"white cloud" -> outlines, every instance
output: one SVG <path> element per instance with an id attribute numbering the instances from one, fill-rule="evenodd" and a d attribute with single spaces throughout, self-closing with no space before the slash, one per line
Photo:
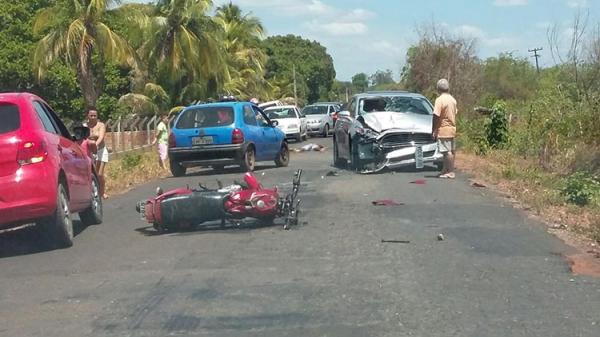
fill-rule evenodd
<path id="1" fill-rule="evenodd" d="M 463 37 L 480 39 L 484 38 L 486 34 L 485 33 L 481 28 L 475 26 L 467 25 L 462 25 L 460 26 L 459 26 L 454 29 L 454 33 L 458 35 Z"/>
<path id="2" fill-rule="evenodd" d="M 586 7 L 588 6 L 588 0 L 568 0 L 567 3 L 568 6 L 573 8 Z"/>
<path id="3" fill-rule="evenodd" d="M 495 0 L 494 3 L 495 6 L 505 6 L 503 7 L 510 6 L 523 6 L 528 4 L 528 0 Z"/>
<path id="4" fill-rule="evenodd" d="M 348 22 L 348 21 L 352 22 L 353 21 L 366 21 L 375 17 L 375 13 L 372 12 L 361 8 L 356 8 L 339 18 L 340 21 Z"/>
<path id="5" fill-rule="evenodd" d="M 366 24 L 361 22 L 335 22 L 325 23 L 320 20 L 313 20 L 304 24 L 310 30 L 315 33 L 324 33 L 331 36 L 350 36 L 363 35 L 368 32 L 368 28 Z"/>
<path id="6" fill-rule="evenodd" d="M 312 0 L 310 4 L 308 4 L 307 8 L 309 12 L 310 12 L 317 15 L 325 15 L 330 14 L 334 12 L 334 9 L 331 7 L 318 0 Z"/>

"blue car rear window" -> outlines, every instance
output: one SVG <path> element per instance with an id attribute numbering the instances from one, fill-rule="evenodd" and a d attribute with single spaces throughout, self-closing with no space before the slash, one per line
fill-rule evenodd
<path id="1" fill-rule="evenodd" d="M 18 106 L 13 104 L 5 103 L 0 102 L 0 120 L 2 121 L 0 124 L 0 134 L 11 132 L 20 129 L 20 115 Z"/>
<path id="2" fill-rule="evenodd" d="M 179 129 L 189 129 L 230 125 L 234 122 L 234 112 L 232 107 L 198 107 L 189 109 L 183 112 L 181 116 L 178 120 L 176 126 Z"/>

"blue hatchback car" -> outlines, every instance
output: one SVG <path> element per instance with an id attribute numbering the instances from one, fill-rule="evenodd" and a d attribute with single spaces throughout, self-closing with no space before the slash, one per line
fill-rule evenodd
<path id="1" fill-rule="evenodd" d="M 277 122 L 269 119 L 260 108 L 249 102 L 221 102 L 217 103 L 202 104 L 186 107 L 176 118 L 171 129 L 168 152 L 171 172 L 175 176 L 185 175 L 187 168 L 197 166 L 209 166 L 215 169 L 221 169 L 228 165 L 240 165 L 244 171 L 253 171 L 256 161 L 274 161 L 277 166 L 287 166 L 289 162 L 289 149 L 283 132 L 277 128 Z"/>

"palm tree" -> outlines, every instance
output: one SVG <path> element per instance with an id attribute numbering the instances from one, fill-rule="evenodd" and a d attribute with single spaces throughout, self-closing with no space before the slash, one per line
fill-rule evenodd
<path id="1" fill-rule="evenodd" d="M 212 6 L 212 0 L 162 0 L 157 3 L 156 10 L 152 16 L 142 15 L 136 20 L 135 25 L 139 27 L 138 39 L 141 47 L 138 51 L 141 58 L 146 62 L 145 66 L 150 79 L 166 88 L 174 102 L 191 93 L 196 94 L 200 88 L 206 88 L 206 82 L 218 72 L 221 58 L 217 41 L 214 34 L 215 28 L 210 18 L 206 13 Z"/>
<path id="2" fill-rule="evenodd" d="M 226 66 L 223 78 L 223 89 L 232 94 L 247 96 L 264 96 L 269 85 L 264 77 L 267 55 L 260 46 L 260 41 L 263 37 L 265 32 L 260 20 L 249 13 L 244 14 L 240 8 L 230 3 L 218 7 L 213 21 L 220 27 L 222 38 L 222 47 L 226 56 L 225 62 Z"/>
<path id="3" fill-rule="evenodd" d="M 75 68 L 87 108 L 94 107 L 101 92 L 98 81 L 98 71 L 94 65 L 93 58 L 97 56 L 101 64 L 106 58 L 122 65 L 135 66 L 134 52 L 126 41 L 102 22 L 103 16 L 117 2 L 114 0 L 59 0 L 55 6 L 45 9 L 38 14 L 34 24 L 34 34 L 45 33 L 42 39 L 38 42 L 33 61 L 38 79 L 42 79 L 48 67 L 58 59 L 62 59 L 69 66 Z"/>

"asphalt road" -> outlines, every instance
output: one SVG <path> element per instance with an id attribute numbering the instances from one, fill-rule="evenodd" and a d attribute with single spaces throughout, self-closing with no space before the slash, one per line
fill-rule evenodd
<path id="1" fill-rule="evenodd" d="M 213 184 L 217 177 L 227 184 L 242 175 L 233 169 L 215 175 L 209 170 L 147 184 L 106 202 L 104 224 L 80 229 L 73 248 L 44 252 L 34 247 L 31 230 L 0 237 L 0 336 L 361 336 L 540 336 L 549 337 L 600 336 L 600 280 L 572 275 L 562 255 L 569 252 L 569 248 L 490 191 L 470 187 L 463 175 L 453 182 L 431 178 L 436 171 L 410 171 L 363 176 L 341 171 L 339 176 L 327 176 L 333 156 L 330 148 L 327 152 L 294 153 L 288 168 L 275 168 L 270 162 L 257 171 L 264 185 L 289 186 L 295 168 L 304 168 L 303 212 L 300 225 L 290 230 L 249 224 L 225 229 L 201 227 L 187 232 L 158 235 L 137 217 L 134 207 L 136 201 L 152 195 L 158 183 L 165 189 L 190 184 Z M 388 207 L 370 205 L 376 199 L 393 199 L 405 205 Z M 425 186 L 409 183 L 421 177 L 427 180 Z M 411 241 L 407 243 L 382 243 L 382 239 Z M 330 146 L 331 139 L 308 139 Z M 436 240 L 441 232 L 446 240 Z"/>

